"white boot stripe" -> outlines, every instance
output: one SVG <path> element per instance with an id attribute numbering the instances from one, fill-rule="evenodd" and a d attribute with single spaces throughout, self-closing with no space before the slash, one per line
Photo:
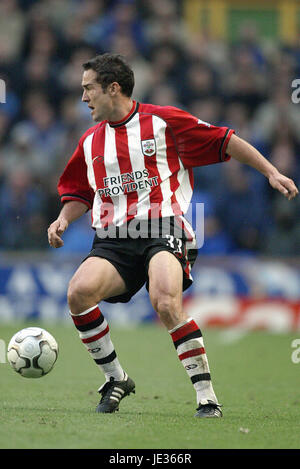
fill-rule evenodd
<path id="1" fill-rule="evenodd" d="M 114 400 L 118 402 L 121 400 L 113 396 L 110 396 L 110 399 Z"/>
<path id="2" fill-rule="evenodd" d="M 120 393 L 113 391 L 112 394 L 113 395 L 119 398 L 120 400 L 122 397 L 122 395 Z"/>
<path id="3" fill-rule="evenodd" d="M 114 391 L 117 391 L 121 393 L 122 394 L 124 394 L 125 391 L 122 389 L 118 387 L 114 387 Z"/>

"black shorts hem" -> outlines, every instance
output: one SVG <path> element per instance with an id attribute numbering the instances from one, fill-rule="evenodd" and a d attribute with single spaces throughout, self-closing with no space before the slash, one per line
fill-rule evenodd
<path id="1" fill-rule="evenodd" d="M 185 269 L 184 260 L 183 258 L 179 258 L 172 250 L 173 249 L 168 249 L 167 247 L 161 246 L 156 246 L 158 247 L 153 247 L 151 251 L 148 255 L 146 260 L 145 267 L 147 277 L 146 282 L 146 288 L 148 292 L 149 290 L 149 281 L 148 272 L 150 260 L 151 260 L 153 256 L 159 252 L 163 252 L 165 251 L 170 253 L 177 259 L 181 266 L 182 267 L 183 279 L 182 291 L 184 291 L 190 287 L 192 285 L 193 281 L 192 279 L 188 277 L 184 269 Z"/>
<path id="2" fill-rule="evenodd" d="M 111 303 L 126 303 L 146 284 L 147 291 L 149 288 L 149 282 L 148 273 L 149 263 L 152 257 L 159 252 L 165 251 L 171 253 L 178 260 L 182 267 L 183 276 L 182 289 L 184 292 L 193 282 L 190 272 L 192 265 L 190 261 L 185 241 L 172 236 L 169 238 L 137 239 L 100 239 L 96 234 L 92 249 L 82 262 L 91 257 L 99 257 L 107 260 L 114 266 L 121 277 L 124 281 L 127 289 L 125 293 L 102 300 Z"/>
<path id="3" fill-rule="evenodd" d="M 111 303 L 115 303 L 119 302 L 124 303 L 131 301 L 130 300 L 144 284 L 145 279 L 141 285 L 140 284 L 133 288 L 132 286 L 128 284 L 128 277 L 122 267 L 118 263 L 118 262 L 112 259 L 109 253 L 103 252 L 103 249 L 96 248 L 91 251 L 84 259 L 82 262 L 91 257 L 97 257 L 105 259 L 111 263 L 116 269 L 122 278 L 125 284 L 128 291 L 120 295 L 117 295 L 112 297 L 106 298 L 101 301 L 103 301 Z"/>

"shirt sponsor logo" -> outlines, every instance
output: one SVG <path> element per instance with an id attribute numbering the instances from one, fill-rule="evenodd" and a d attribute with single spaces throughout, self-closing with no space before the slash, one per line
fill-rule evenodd
<path id="1" fill-rule="evenodd" d="M 117 195 L 125 194 L 139 190 L 150 189 L 155 186 L 158 186 L 158 176 L 155 176 L 149 179 L 149 173 L 147 169 L 142 170 L 144 171 L 138 171 L 123 173 L 117 176 L 111 177 L 103 177 L 103 187 L 98 189 L 99 196 L 119 196 Z"/>

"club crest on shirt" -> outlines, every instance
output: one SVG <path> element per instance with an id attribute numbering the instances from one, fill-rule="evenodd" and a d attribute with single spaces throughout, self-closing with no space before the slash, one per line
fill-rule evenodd
<path id="1" fill-rule="evenodd" d="M 156 144 L 155 139 L 149 139 L 147 140 L 143 140 L 141 141 L 142 151 L 145 156 L 153 156 L 156 152 Z"/>

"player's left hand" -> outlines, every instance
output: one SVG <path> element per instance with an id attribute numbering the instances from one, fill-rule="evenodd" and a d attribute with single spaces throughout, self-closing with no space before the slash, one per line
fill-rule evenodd
<path id="1" fill-rule="evenodd" d="M 280 173 L 276 173 L 278 174 L 272 175 L 269 178 L 269 182 L 272 187 L 282 193 L 289 200 L 293 199 L 299 192 L 293 180 L 287 177 Z"/>

